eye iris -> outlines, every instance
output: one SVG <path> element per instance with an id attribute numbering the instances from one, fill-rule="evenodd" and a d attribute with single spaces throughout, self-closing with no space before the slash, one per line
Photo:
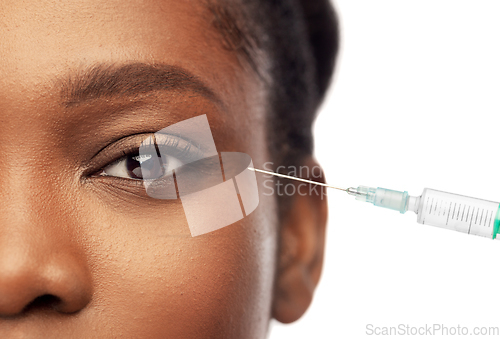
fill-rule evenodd
<path id="1" fill-rule="evenodd" d="M 158 158 L 158 157 L 148 154 L 141 155 L 129 156 L 128 155 L 126 163 L 127 172 L 130 177 L 136 179 L 155 179 L 161 177 L 163 174 L 163 168 Z"/>

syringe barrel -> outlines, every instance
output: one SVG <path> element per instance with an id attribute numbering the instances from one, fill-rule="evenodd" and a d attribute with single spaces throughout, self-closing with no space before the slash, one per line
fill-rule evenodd
<path id="1" fill-rule="evenodd" d="M 356 200 L 372 203 L 376 206 L 382 207 L 398 211 L 401 213 L 405 213 L 408 209 L 408 203 L 409 197 L 408 192 L 405 191 L 403 192 L 381 188 L 380 187 L 376 188 L 364 186 L 360 186 L 356 188 L 347 190 L 349 194 L 355 195 Z"/>
<path id="2" fill-rule="evenodd" d="M 497 234 L 500 223 L 500 214 L 499 203 L 441 191 L 425 188 L 419 201 L 417 222 L 423 224 L 435 226 L 470 234 L 482 236 L 495 239 Z"/>
<path id="3" fill-rule="evenodd" d="M 402 192 L 380 188 L 376 188 L 364 186 L 358 186 L 360 187 L 347 189 L 347 193 L 355 196 L 357 200 L 371 203 L 376 206 L 382 207 L 398 211 L 404 213 L 409 210 L 417 213 L 417 223 L 430 225 L 466 233 L 496 239 L 500 229 L 500 203 L 426 188 L 420 197 L 409 196 L 406 191 Z"/>

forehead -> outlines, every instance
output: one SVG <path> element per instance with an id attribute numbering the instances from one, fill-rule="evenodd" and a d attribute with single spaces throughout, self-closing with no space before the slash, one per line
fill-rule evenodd
<path id="1" fill-rule="evenodd" d="M 54 78 L 63 77 L 68 71 L 100 63 L 126 63 L 132 61 L 166 64 L 183 68 L 201 78 L 217 91 L 225 91 L 227 85 L 221 79 L 221 72 L 227 77 L 235 76 L 237 59 L 233 54 L 221 47 L 220 37 L 211 24 L 210 11 L 204 6 L 204 1 L 150 0 L 68 1 L 29 0 L 25 1 L 0 1 L 0 66 L 2 91 L 17 90 L 17 86 L 43 88 Z"/>

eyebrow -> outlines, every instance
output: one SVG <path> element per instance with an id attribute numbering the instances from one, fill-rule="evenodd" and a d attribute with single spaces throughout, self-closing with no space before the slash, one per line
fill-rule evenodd
<path id="1" fill-rule="evenodd" d="M 180 67 L 164 64 L 133 63 L 121 65 L 99 63 L 86 68 L 73 71 L 65 78 L 60 81 L 61 98 L 65 107 L 71 107 L 82 103 L 104 98 L 124 97 L 131 97 L 156 91 L 171 91 L 178 90 L 186 92 L 190 91 L 201 95 L 220 105 L 222 103 L 218 96 L 197 77 Z"/>

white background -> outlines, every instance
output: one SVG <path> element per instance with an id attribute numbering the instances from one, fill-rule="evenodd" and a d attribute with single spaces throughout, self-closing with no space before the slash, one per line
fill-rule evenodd
<path id="1" fill-rule="evenodd" d="M 334 83 L 315 126 L 316 156 L 325 169 L 328 183 L 342 187 L 364 185 L 405 191 L 418 196 L 427 187 L 500 202 L 500 1 L 417 0 L 336 0 L 335 4 L 341 21 L 342 46 Z M 302 319 L 292 325 L 272 324 L 270 339 L 315 338 L 367 338 L 366 326 L 397 326 L 401 324 L 415 327 L 438 324 L 450 327 L 500 326 L 500 242 L 419 224 L 414 213 L 401 214 L 356 201 L 345 193 L 333 191 L 328 193 L 330 210 L 326 256 L 322 278 L 311 307 Z"/>

